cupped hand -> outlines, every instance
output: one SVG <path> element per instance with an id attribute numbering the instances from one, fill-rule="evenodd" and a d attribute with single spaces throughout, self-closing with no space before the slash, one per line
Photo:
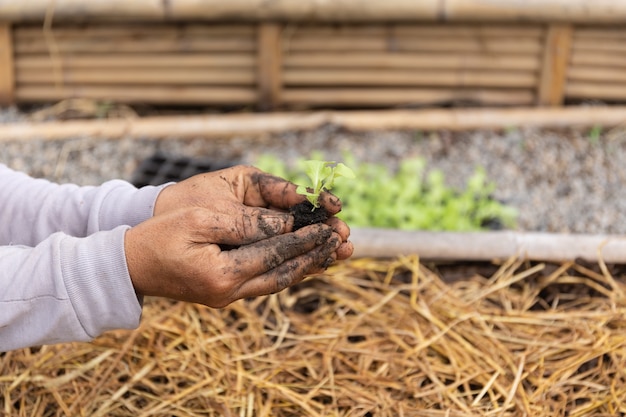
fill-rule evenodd
<path id="1" fill-rule="evenodd" d="M 193 207 L 170 211 L 154 217 L 128 230 L 125 237 L 125 247 L 128 269 L 137 294 L 159 296 L 203 304 L 213 307 L 223 307 L 238 299 L 274 293 L 301 281 L 306 275 L 322 271 L 338 258 L 337 251 L 343 239 L 331 226 L 324 224 L 311 225 L 294 232 L 279 234 L 239 246 L 235 249 L 223 250 L 220 245 L 232 244 L 232 237 L 222 231 L 222 224 L 229 218 L 229 214 L 216 213 L 206 208 Z"/>
<path id="2" fill-rule="evenodd" d="M 154 211 L 155 216 L 183 208 L 199 207 L 208 209 L 214 216 L 212 233 L 216 235 L 226 244 L 238 246 L 248 244 L 291 231 L 293 224 L 293 217 L 286 211 L 292 206 L 305 200 L 304 196 L 296 193 L 296 185 L 281 178 L 272 175 L 250 166 L 239 165 L 231 168 L 196 175 L 188 179 L 164 188 L 157 199 Z M 353 246 L 349 240 L 350 230 L 348 226 L 334 215 L 341 210 L 341 200 L 329 192 L 323 192 L 320 197 L 320 204 L 332 215 L 326 223 L 340 236 L 341 242 L 336 252 L 337 259 L 346 259 L 353 254 Z"/>

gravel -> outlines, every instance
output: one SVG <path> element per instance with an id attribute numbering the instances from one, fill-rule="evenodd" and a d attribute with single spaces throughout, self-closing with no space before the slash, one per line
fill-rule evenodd
<path id="1" fill-rule="evenodd" d="M 349 150 L 358 161 L 383 163 L 393 170 L 404 157 L 422 156 L 427 162 L 427 169 L 441 169 L 449 185 L 460 189 L 478 166 L 485 167 L 489 179 L 496 184 L 495 198 L 519 210 L 518 230 L 531 231 L 626 234 L 626 200 L 621 193 L 626 180 L 626 133 L 619 129 L 603 132 L 572 130 L 511 129 L 506 131 L 430 132 L 385 131 L 351 132 L 332 126 L 324 126 L 313 131 L 284 133 L 259 137 L 239 137 L 219 139 L 133 139 L 111 140 L 93 137 L 74 137 L 59 141 L 36 140 L 4 142 L 0 149 L 0 162 L 33 175 L 59 182 L 71 182 L 82 185 L 94 185 L 113 178 L 130 180 L 139 163 L 159 151 L 168 155 L 252 163 L 262 153 L 273 153 L 286 162 L 320 149 L 327 159 L 341 159 L 344 151 Z M 28 120 L 28 116 L 14 108 L 0 109 L 0 124 Z"/>

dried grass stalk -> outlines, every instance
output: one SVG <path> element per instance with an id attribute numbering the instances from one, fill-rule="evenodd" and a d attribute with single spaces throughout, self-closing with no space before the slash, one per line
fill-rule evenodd
<path id="1" fill-rule="evenodd" d="M 97 415 L 102 416 L 386 416 L 419 415 L 427 416 L 614 415 L 626 412 L 626 336 L 626 302 L 620 269 L 610 265 L 582 265 L 574 262 L 534 264 L 516 259 L 469 269 L 463 279 L 448 282 L 442 265 L 425 265 L 415 256 L 385 260 L 357 259 L 334 266 L 326 275 L 315 277 L 281 294 L 237 302 L 221 310 L 158 299 L 147 299 L 142 326 L 134 332 L 109 332 L 91 343 L 66 344 L 0 353 L 0 413 L 13 416 Z"/>

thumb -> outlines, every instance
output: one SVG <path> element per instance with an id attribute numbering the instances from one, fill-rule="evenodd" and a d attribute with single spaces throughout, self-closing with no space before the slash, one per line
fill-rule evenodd
<path id="1" fill-rule="evenodd" d="M 200 226 L 197 230 L 204 238 L 204 240 L 213 243 L 238 246 L 252 243 L 282 234 L 291 229 L 293 225 L 293 216 L 287 213 L 269 209 L 254 207 L 241 206 L 236 205 L 220 213 L 215 213 L 202 208 L 198 222 Z"/>

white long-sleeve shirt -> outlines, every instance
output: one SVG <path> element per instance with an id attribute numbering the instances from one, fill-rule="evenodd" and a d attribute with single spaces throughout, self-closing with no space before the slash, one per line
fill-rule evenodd
<path id="1" fill-rule="evenodd" d="M 35 179 L 0 164 L 0 352 L 24 347 L 71 341 L 88 341 L 108 330 L 138 327 L 142 308 L 131 282 L 127 267 L 124 249 L 124 236 L 127 229 L 151 217 L 156 199 L 162 187 L 145 187 L 138 189 L 125 181 L 113 180 L 98 186 L 80 186 L 69 184 L 57 184 L 41 179 Z"/>

